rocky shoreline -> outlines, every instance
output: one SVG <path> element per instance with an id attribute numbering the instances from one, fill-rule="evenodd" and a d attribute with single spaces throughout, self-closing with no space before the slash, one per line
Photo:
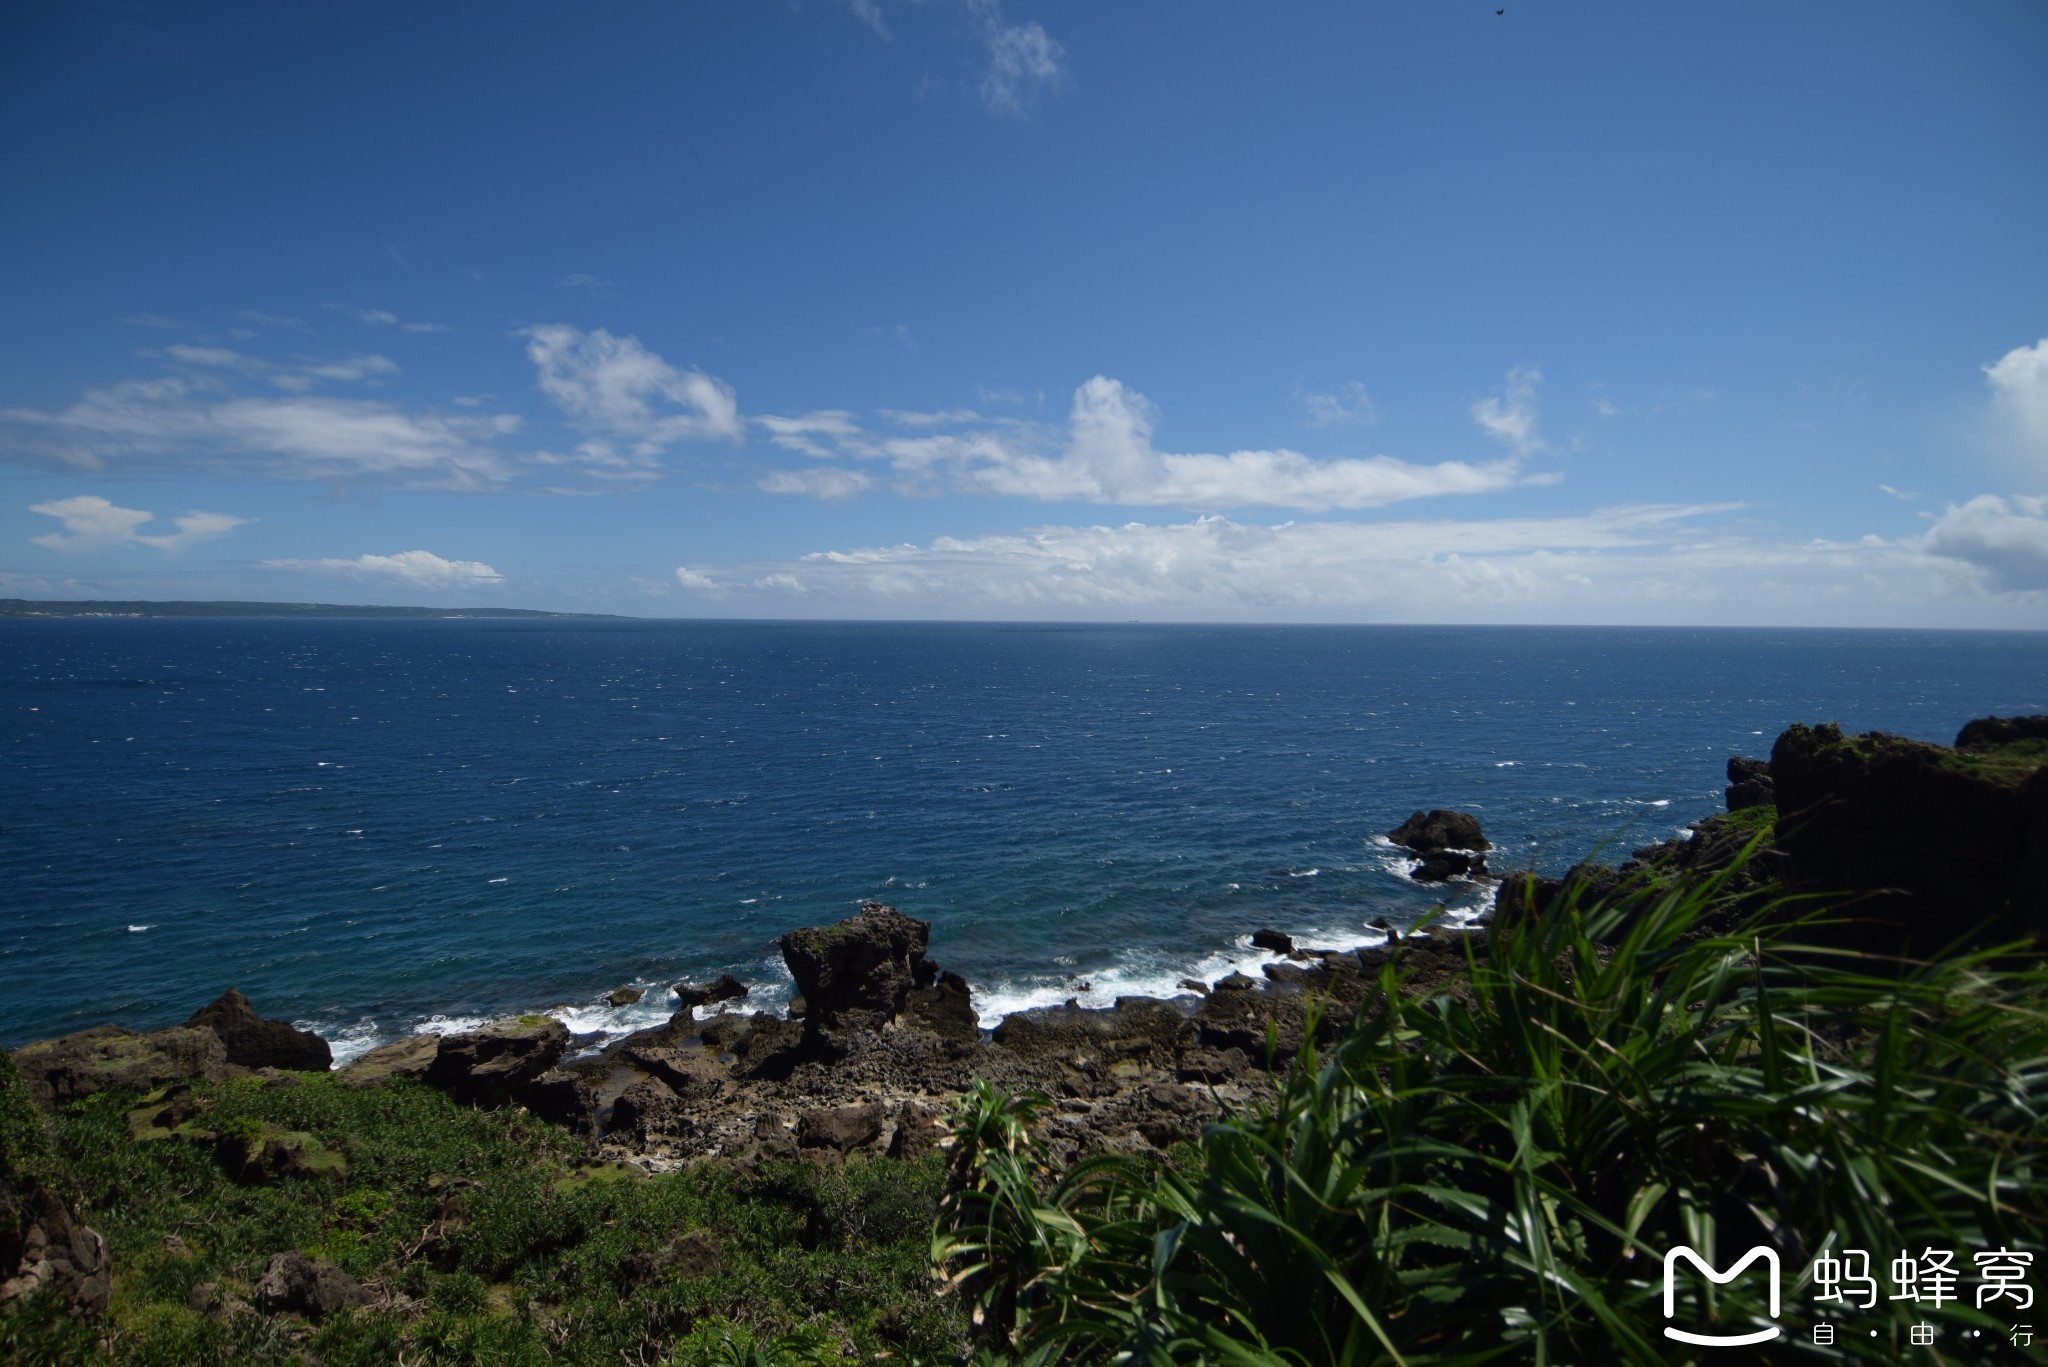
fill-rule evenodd
<path id="1" fill-rule="evenodd" d="M 1009 1014 L 990 1032 L 979 1027 L 969 984 L 928 955 L 931 925 L 875 901 L 836 925 L 792 930 L 779 943 L 798 993 L 788 1015 L 705 1010 L 746 995 L 738 981 L 675 985 L 676 1009 L 666 1023 L 583 1052 L 561 1020 L 530 1014 L 459 1034 L 411 1036 L 368 1051 L 333 1073 L 339 1083 L 364 1089 L 409 1078 L 476 1108 L 520 1108 L 580 1135 L 597 1162 L 661 1173 L 713 1158 L 747 1166 L 776 1155 L 836 1163 L 859 1151 L 916 1158 L 941 1143 L 947 1111 L 975 1080 L 1047 1096 L 1047 1153 L 1059 1163 L 1093 1152 L 1154 1150 L 1195 1135 L 1207 1117 L 1260 1103 L 1311 1035 L 1332 1040 L 1393 965 L 1404 993 L 1459 994 L 1471 957 L 1487 954 L 1487 935 L 1440 925 L 1345 951 L 1304 951 L 1276 931 L 1255 930 L 1253 944 L 1281 955 L 1256 978 L 1237 972 L 1215 982 L 1186 981 L 1175 998 L 1122 997 L 1110 1008 L 1044 1007 Z M 1563 897 L 1590 897 L 1718 876 L 1755 906 L 1800 890 L 1826 889 L 1847 913 L 1831 932 L 1846 946 L 1889 952 L 1974 938 L 1989 944 L 2040 936 L 2048 929 L 2048 717 L 1973 721 L 1950 748 L 1825 726 L 1788 728 L 1768 758 L 1729 761 L 1728 815 L 1696 822 L 1688 837 L 1642 848 L 1617 868 L 1582 863 L 1557 880 L 1488 871 L 1489 843 L 1469 813 L 1419 812 L 1387 835 L 1417 856 L 1416 880 L 1496 883 L 1491 925 L 1508 924 Z M 289 1135 L 213 1133 L 195 1119 L 192 1085 L 255 1076 L 285 1087 L 333 1062 L 326 1040 L 262 1015 L 232 989 L 179 1026 L 143 1034 L 108 1024 L 13 1051 L 30 1100 L 48 1110 L 110 1088 L 131 1088 L 146 1097 L 141 1125 L 207 1147 L 242 1181 L 317 1171 L 322 1156 Z M 50 1282 L 82 1309 L 105 1304 L 105 1265 L 91 1234 L 54 1203 L 0 1251 L 9 1297 Z"/>

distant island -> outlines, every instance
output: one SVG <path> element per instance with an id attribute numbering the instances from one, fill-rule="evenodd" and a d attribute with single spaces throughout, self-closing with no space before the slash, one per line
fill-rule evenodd
<path id="1" fill-rule="evenodd" d="M 434 607 L 223 601 L 34 600 L 0 599 L 0 618 L 57 617 L 154 617 L 341 618 L 498 618 L 576 620 L 634 620 L 615 614 L 553 612 L 514 608 L 438 608 Z"/>

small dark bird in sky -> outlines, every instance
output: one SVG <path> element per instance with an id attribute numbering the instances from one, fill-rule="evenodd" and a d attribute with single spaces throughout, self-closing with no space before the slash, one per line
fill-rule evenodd
<path id="1" fill-rule="evenodd" d="M 1496 9 L 1496 16 L 1504 15 L 1505 11 L 1504 8 Z"/>

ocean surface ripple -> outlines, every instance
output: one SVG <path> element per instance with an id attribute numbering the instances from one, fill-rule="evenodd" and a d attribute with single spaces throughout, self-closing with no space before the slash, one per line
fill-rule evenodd
<path id="1" fill-rule="evenodd" d="M 748 1006 L 777 1008 L 789 994 L 774 939 L 880 898 L 934 924 L 932 955 L 970 980 L 986 1022 L 1021 1005 L 1149 992 L 1262 961 L 1243 938 L 1261 925 L 1330 945 L 1368 942 L 1373 917 L 1412 922 L 1447 894 L 1415 885 L 1381 835 L 1417 807 L 1452 806 L 1479 813 L 1503 867 L 1556 871 L 1603 845 L 1618 857 L 1719 808 L 1726 756 L 1762 753 L 1786 723 L 1827 720 L 1945 742 L 1970 716 L 2048 711 L 2048 633 L 1539 628 L 1074 626 L 774 623 L 56 619 L 0 622 L 0 887 L 0 1043 L 10 1045 L 108 1020 L 144 1029 L 176 1022 L 228 986 L 327 1035 L 344 1058 L 402 1032 L 456 1028 L 507 1011 L 553 1008 L 576 1029 L 615 1033 L 666 1018 L 668 983 L 732 971 L 755 986 Z M 641 1005 L 614 1011 L 601 996 L 622 983 L 651 989 Z M 1452 912 L 1471 915 L 1480 892 L 1453 884 Z"/>

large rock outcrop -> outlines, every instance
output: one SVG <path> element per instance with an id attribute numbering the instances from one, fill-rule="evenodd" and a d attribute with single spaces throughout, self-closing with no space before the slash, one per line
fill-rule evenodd
<path id="1" fill-rule="evenodd" d="M 1426 813 L 1418 810 L 1386 836 L 1393 842 L 1422 857 L 1412 876 L 1418 882 L 1445 882 L 1455 878 L 1484 878 L 1489 874 L 1483 852 L 1493 848 L 1482 832 L 1477 818 L 1470 813 L 1434 808 Z"/>
<path id="2" fill-rule="evenodd" d="M 211 1081 L 224 1077 L 229 1057 L 216 1032 L 204 1027 L 177 1027 L 144 1034 L 114 1025 L 104 1025 L 24 1046 L 12 1054 L 28 1097 L 46 1109 L 118 1086 L 144 1091 L 170 1083 L 198 1077 Z"/>
<path id="3" fill-rule="evenodd" d="M 327 1041 L 314 1032 L 297 1030 L 288 1021 L 262 1018 L 243 994 L 231 987 L 213 1002 L 195 1012 L 185 1025 L 209 1028 L 221 1039 L 229 1063 L 245 1067 L 305 1071 L 328 1071 L 332 1065 L 332 1051 Z"/>
<path id="4" fill-rule="evenodd" d="M 1779 814 L 1777 842 L 1789 858 L 1791 879 L 1811 891 L 1851 894 L 1844 909 L 1855 918 L 1851 940 L 1872 947 L 1933 950 L 1967 936 L 1982 941 L 2043 934 L 2048 924 L 2048 718 L 1984 718 L 1965 725 L 1953 749 L 1879 732 L 1846 734 L 1836 725 L 1790 727 L 1776 739 L 1770 766 Z"/>
<path id="5" fill-rule="evenodd" d="M 563 1023 L 550 1017 L 528 1016 L 494 1023 L 478 1031 L 441 1037 L 434 1060 L 424 1073 L 424 1080 L 462 1103 L 486 1109 L 525 1103 L 521 1095 L 560 1062 L 569 1043 L 569 1031 Z"/>
<path id="6" fill-rule="evenodd" d="M 903 1015 L 912 990 L 934 986 L 938 968 L 925 957 L 931 926 L 883 904 L 868 901 L 856 915 L 829 927 L 797 929 L 781 937 L 780 949 L 804 1002 L 806 1034 L 846 1029 L 878 1029 Z"/>

